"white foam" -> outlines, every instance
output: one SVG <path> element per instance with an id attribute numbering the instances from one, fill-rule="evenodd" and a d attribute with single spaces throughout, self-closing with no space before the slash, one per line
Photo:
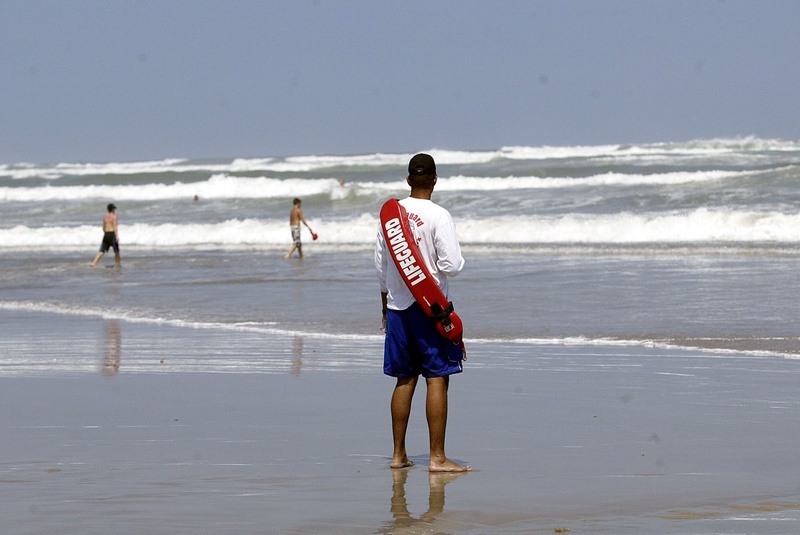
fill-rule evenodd
<path id="1" fill-rule="evenodd" d="M 335 178 L 308 179 L 294 178 L 282 179 L 266 177 L 239 177 L 226 174 L 215 174 L 206 180 L 197 182 L 154 183 L 135 185 L 109 185 L 22 187 L 0 187 L 0 202 L 85 201 L 95 199 L 124 199 L 128 201 L 152 201 L 178 199 L 189 199 L 196 195 L 203 199 L 258 199 L 303 197 L 315 195 L 329 195 L 332 200 L 341 200 L 349 194 L 373 194 L 408 190 L 405 181 L 348 183 L 343 188 Z M 437 184 L 437 191 L 506 191 L 528 189 L 554 189 L 584 187 L 626 187 L 642 185 L 675 185 L 716 181 L 746 175 L 746 172 L 717 171 L 699 171 L 695 172 L 676 172 L 646 175 L 638 174 L 605 173 L 586 177 L 473 177 L 463 176 L 441 177 Z"/>
<path id="2" fill-rule="evenodd" d="M 340 167 L 356 167 L 405 166 L 413 153 L 377 153 L 361 155 L 313 155 L 286 157 L 238 158 L 228 162 L 201 163 L 178 158 L 156 161 L 97 163 L 60 163 L 53 165 L 36 165 L 28 163 L 0 164 L 0 176 L 16 179 L 40 178 L 55 179 L 65 176 L 152 174 L 196 172 L 223 173 L 252 172 L 308 172 Z M 710 156 L 737 153 L 750 153 L 800 150 L 800 142 L 795 141 L 760 139 L 752 137 L 729 139 L 696 140 L 681 142 L 628 145 L 566 146 L 506 146 L 497 150 L 465 151 L 431 148 L 424 151 L 432 154 L 439 165 L 457 165 L 486 163 L 496 159 L 523 160 L 541 160 L 575 158 L 641 159 L 686 156 Z"/>
<path id="3" fill-rule="evenodd" d="M 269 335 L 294 336 L 300 335 L 311 338 L 328 338 L 342 340 L 381 340 L 383 335 L 369 335 L 345 333 L 327 333 L 316 331 L 304 331 L 283 329 L 274 327 L 274 323 L 243 322 L 236 323 L 207 322 L 181 318 L 168 318 L 147 316 L 130 310 L 101 309 L 57 303 L 25 301 L 0 301 L 0 309 L 4 310 L 34 312 L 70 316 L 93 317 L 108 320 L 112 320 L 168 326 L 179 328 L 232 331 L 258 333 Z"/>
<path id="4" fill-rule="evenodd" d="M 458 176 L 439 178 L 437 185 L 437 191 L 467 191 L 471 190 L 486 191 L 520 190 L 525 189 L 556 189 L 586 187 L 618 187 L 645 186 L 676 185 L 717 181 L 747 175 L 747 172 L 718 171 L 698 171 L 696 172 L 675 172 L 655 174 L 636 174 L 606 173 L 584 177 L 478 177 Z"/>
<path id="5" fill-rule="evenodd" d="M 553 216 L 501 216 L 485 218 L 456 218 L 457 232 L 462 243 L 473 245 L 526 244 L 681 244 L 748 243 L 800 244 L 800 214 L 698 208 L 687 212 L 594 215 L 572 214 Z M 275 219 L 232 219 L 218 223 L 130 224 L 121 229 L 121 244 L 150 249 L 203 246 L 284 246 L 291 242 L 285 218 Z M 0 249 L 35 247 L 76 248 L 97 247 L 102 236 L 95 225 L 44 227 L 17 226 L 0 230 Z M 320 237 L 318 245 L 373 245 L 379 223 L 375 214 L 365 213 L 346 220 L 308 220 Z"/>
<path id="6" fill-rule="evenodd" d="M 297 336 L 338 341 L 365 341 L 380 342 L 384 335 L 378 334 L 329 333 L 314 331 L 288 330 L 274 327 L 272 323 L 247 322 L 229 323 L 199 321 L 183 318 L 167 318 L 142 315 L 130 310 L 101 309 L 57 303 L 26 301 L 0 301 L 0 310 L 20 311 L 71 316 L 93 317 L 102 319 L 167 326 L 177 328 L 254 333 L 272 336 Z M 506 344 L 528 346 L 605 347 L 641 347 L 661 349 L 670 351 L 695 352 L 719 358 L 750 358 L 754 357 L 796 359 L 800 358 L 797 354 L 766 350 L 735 349 L 728 347 L 713 347 L 692 345 L 688 343 L 677 344 L 670 340 L 571 336 L 566 337 L 490 338 L 465 338 L 466 346 Z M 486 363 L 470 361 L 470 367 L 486 367 Z"/>
<path id="7" fill-rule="evenodd" d="M 800 215 L 769 212 L 764 213 L 751 211 L 716 210 L 700 208 L 689 212 L 597 215 L 572 214 L 556 216 L 523 217 L 507 216 L 476 220 L 459 220 L 457 224 L 460 238 L 467 243 L 489 244 L 504 241 L 511 243 L 641 244 L 652 243 L 677 244 L 685 243 L 746 242 L 800 243 Z"/>
<path id="8" fill-rule="evenodd" d="M 204 199 L 267 198 L 290 198 L 294 196 L 306 196 L 329 193 L 342 188 L 336 179 L 288 179 L 237 177 L 225 174 L 211 175 L 208 180 L 189 183 L 177 182 L 169 184 L 157 183 L 138 185 L 106 185 L 23 187 L 0 188 L 0 201 L 15 202 L 78 201 L 97 199 L 124 199 L 128 201 L 151 201 L 177 199 L 191 199 L 195 194 Z"/>

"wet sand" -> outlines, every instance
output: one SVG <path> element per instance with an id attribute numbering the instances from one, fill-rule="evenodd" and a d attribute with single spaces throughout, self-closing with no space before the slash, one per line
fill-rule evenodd
<path id="1" fill-rule="evenodd" d="M 321 338 L 245 336 L 99 319 L 3 311 L 4 338 L 0 360 L 0 512 L 4 534 L 94 533 L 413 533 L 797 533 L 800 529 L 800 471 L 797 460 L 798 362 L 737 354 L 640 347 L 492 344 L 472 341 L 465 373 L 452 379 L 447 455 L 476 469 L 462 476 L 431 476 L 427 471 L 427 438 L 424 415 L 424 385 L 417 391 L 409 434 L 409 451 L 417 466 L 400 472 L 388 469 L 391 451 L 388 404 L 393 381 L 382 375 L 378 340 L 333 341 Z"/>

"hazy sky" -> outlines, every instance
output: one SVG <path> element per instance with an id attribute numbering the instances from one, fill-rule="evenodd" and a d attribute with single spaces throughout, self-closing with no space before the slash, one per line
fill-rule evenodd
<path id="1" fill-rule="evenodd" d="M 425 149 L 494 149 L 511 145 L 576 145 L 650 142 L 749 136 L 800 139 L 800 0 L 529 0 L 312 0 L 0 0 L 0 163 L 32 162 L 123 161 L 171 158 L 242 157 L 415 151 Z"/>

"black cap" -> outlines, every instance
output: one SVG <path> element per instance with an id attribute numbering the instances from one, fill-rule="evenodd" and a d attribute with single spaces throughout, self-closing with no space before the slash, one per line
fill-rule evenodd
<path id="1" fill-rule="evenodd" d="M 412 157 L 408 166 L 408 171 L 409 175 L 416 176 L 436 175 L 436 166 L 433 158 L 429 154 L 421 153 Z"/>
<path id="2" fill-rule="evenodd" d="M 107 207 L 107 210 L 110 211 L 117 208 L 113 203 L 109 203 Z"/>

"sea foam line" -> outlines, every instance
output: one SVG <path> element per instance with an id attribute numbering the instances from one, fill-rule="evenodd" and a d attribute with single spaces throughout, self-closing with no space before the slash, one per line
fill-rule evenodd
<path id="1" fill-rule="evenodd" d="M 638 347 L 664 350 L 683 353 L 689 352 L 702 353 L 708 356 L 727 359 L 760 357 L 765 358 L 778 358 L 790 360 L 800 360 L 800 354 L 790 353 L 774 350 L 764 350 L 742 349 L 726 347 L 713 347 L 690 343 L 688 339 L 679 343 L 671 339 L 659 339 L 649 338 L 633 339 L 602 337 L 593 337 L 573 336 L 571 337 L 515 338 L 492 339 L 488 338 L 467 339 L 472 344 L 505 344 L 541 346 L 588 347 Z M 765 338 L 764 341 L 786 341 L 785 337 L 778 338 Z M 720 343 L 731 341 L 730 339 L 720 339 Z"/>
<path id="2" fill-rule="evenodd" d="M 610 245 L 685 244 L 795 244 L 800 242 L 800 214 L 702 208 L 683 212 L 543 215 L 510 215 L 480 218 L 457 218 L 457 231 L 462 245 L 602 244 Z M 216 223 L 122 224 L 120 232 L 121 244 L 149 249 L 213 246 L 217 247 L 264 246 L 268 247 L 289 245 L 290 239 L 284 219 L 234 219 Z M 0 249 L 51 248 L 58 250 L 97 247 L 101 237 L 95 225 L 44 227 L 17 226 L 0 229 Z M 336 246 L 369 245 L 374 243 L 379 223 L 374 214 L 364 213 L 348 220 L 312 220 L 308 222 L 320 236 L 317 245 Z"/>
<path id="3" fill-rule="evenodd" d="M 223 323 L 178 319 L 158 318 L 138 316 L 130 312 L 71 306 L 58 303 L 23 301 L 0 301 L 0 309 L 4 310 L 99 318 L 101 319 L 173 327 L 177 328 L 257 333 L 266 335 L 290 337 L 300 336 L 317 339 L 364 341 L 380 342 L 384 338 L 384 334 L 328 333 L 316 331 L 304 331 L 270 327 L 258 322 Z M 669 339 L 631 339 L 604 337 L 566 336 L 562 337 L 476 338 L 465 338 L 468 352 L 471 345 L 490 347 L 498 345 L 588 347 L 640 347 L 684 352 L 696 352 L 728 359 L 734 357 L 764 357 L 800 360 L 800 355 L 771 350 L 754 350 L 723 347 L 708 347 L 689 343 L 688 339 L 681 344 Z M 786 341 L 785 337 L 773 340 Z"/>
<path id="4" fill-rule="evenodd" d="M 207 172 L 211 173 L 244 172 L 309 172 L 342 167 L 404 167 L 412 153 L 375 153 L 359 155 L 313 155 L 285 157 L 238 158 L 223 162 L 200 162 L 177 158 L 158 161 L 91 163 L 60 163 L 53 165 L 37 165 L 28 163 L 0 164 L 0 176 L 15 179 L 41 178 L 56 179 L 65 176 L 87 176 Z M 439 165 L 463 165 L 487 163 L 496 160 L 541 160 L 577 158 L 635 161 L 659 160 L 664 157 L 691 156 L 699 157 L 735 154 L 745 157 L 763 152 L 783 152 L 800 151 L 800 143 L 793 141 L 748 137 L 744 138 L 698 140 L 647 144 L 579 146 L 506 146 L 496 150 L 473 151 L 430 148 L 423 151 L 432 154 Z"/>
<path id="5" fill-rule="evenodd" d="M 191 199 L 196 195 L 204 200 L 221 199 L 272 199 L 328 195 L 333 200 L 341 200 L 350 195 L 384 195 L 388 192 L 406 192 L 407 186 L 403 179 L 386 182 L 354 182 L 341 186 L 337 178 L 299 178 L 243 177 L 223 173 L 210 176 L 207 180 L 186 183 L 179 181 L 169 183 L 84 185 L 80 186 L 0 187 L 0 202 L 21 202 L 74 201 L 87 202 L 97 199 L 115 199 L 129 201 L 151 201 L 181 199 Z M 646 174 L 605 173 L 584 177 L 547 177 L 525 176 L 489 177 L 454 175 L 440 177 L 436 187 L 438 191 L 463 192 L 475 191 L 498 192 L 531 189 L 566 189 L 580 187 L 621 187 L 677 185 L 718 181 L 753 174 L 746 171 L 720 171 L 711 170 Z"/>
<path id="6" fill-rule="evenodd" d="M 267 335 L 288 336 L 300 336 L 314 338 L 345 340 L 379 340 L 383 336 L 375 335 L 366 335 L 347 333 L 327 333 L 315 331 L 302 331 L 270 327 L 270 323 L 247 322 L 228 323 L 216 322 L 209 322 L 175 318 L 154 317 L 140 316 L 130 311 L 117 311 L 45 302 L 21 301 L 0 301 L 0 310 L 17 311 L 97 318 L 101 319 L 188 329 L 211 330 L 258 333 Z"/>

